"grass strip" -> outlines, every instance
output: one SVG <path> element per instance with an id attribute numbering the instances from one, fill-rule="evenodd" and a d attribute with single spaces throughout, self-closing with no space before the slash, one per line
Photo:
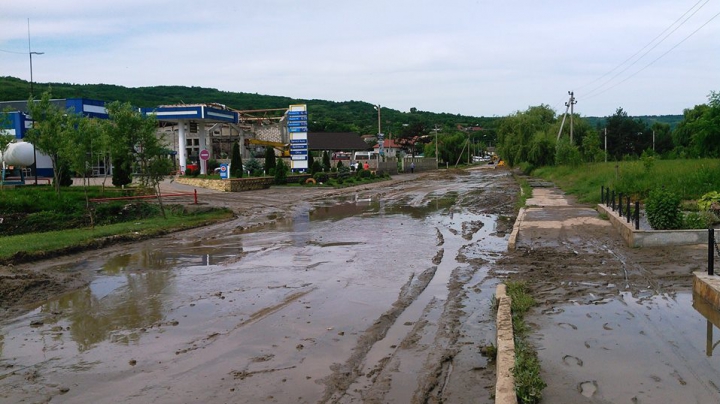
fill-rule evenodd
<path id="1" fill-rule="evenodd" d="M 222 209 L 194 214 L 168 214 L 167 218 L 157 217 L 89 228 L 65 230 L 0 237 L 0 263 L 14 263 L 25 262 L 47 258 L 64 253 L 71 253 L 89 249 L 103 247 L 121 241 L 129 241 L 140 240 L 176 231 L 197 227 L 228 219 L 233 217 L 233 213 L 229 210 Z"/>
<path id="2" fill-rule="evenodd" d="M 516 204 L 516 211 L 526 206 L 527 199 L 532 198 L 533 193 L 533 189 L 530 185 L 528 181 L 524 177 L 520 177 L 513 173 L 514 178 L 519 184 L 521 188 L 521 191 L 517 199 Z"/>
<path id="3" fill-rule="evenodd" d="M 547 386 L 540 376 L 540 364 L 535 348 L 526 340 L 530 330 L 523 317 L 535 304 L 535 300 L 529 293 L 529 289 L 525 281 L 506 281 L 507 293 L 511 298 L 511 306 L 515 348 L 515 365 L 513 369 L 516 395 L 520 404 L 532 404 L 539 403 L 542 397 L 542 390 Z"/>

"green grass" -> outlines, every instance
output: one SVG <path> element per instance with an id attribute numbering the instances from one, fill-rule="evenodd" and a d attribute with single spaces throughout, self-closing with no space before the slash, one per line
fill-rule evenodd
<path id="1" fill-rule="evenodd" d="M 575 168 L 566 166 L 544 167 L 534 170 L 532 174 L 551 181 L 568 193 L 576 195 L 581 202 L 600 203 L 601 186 L 609 187 L 617 192 L 621 192 L 626 195 L 630 194 L 636 199 L 645 200 L 652 189 L 664 187 L 684 200 L 694 200 L 711 191 L 720 189 L 720 159 L 685 159 L 683 160 L 656 160 L 649 166 L 642 161 L 594 163 Z"/>
<path id="2" fill-rule="evenodd" d="M 89 228 L 75 229 L 9 236 L 0 238 L 0 262 L 11 262 L 16 255 L 45 257 L 64 250 L 89 248 L 98 245 L 102 245 L 101 241 L 111 237 L 121 239 L 141 239 L 174 231 L 195 227 L 215 221 L 225 220 L 232 217 L 233 213 L 228 210 L 217 210 L 209 212 L 179 215 L 168 212 L 167 219 L 160 217 Z"/>
<path id="3" fill-rule="evenodd" d="M 520 185 L 522 191 L 519 196 L 516 202 L 516 209 L 518 210 L 526 206 L 527 199 L 532 198 L 533 190 L 531 186 L 529 185 L 528 181 L 521 177 L 514 175 L 515 179 Z"/>
<path id="4" fill-rule="evenodd" d="M 515 364 L 513 368 L 513 373 L 515 381 L 515 389 L 519 404 L 532 404 L 539 403 L 542 397 L 542 390 L 547 386 L 540 376 L 540 363 L 534 348 L 526 339 L 529 332 L 529 327 L 524 320 L 524 316 L 536 303 L 530 293 L 526 282 L 520 281 L 506 281 L 507 293 L 511 300 L 511 307 L 514 337 L 515 341 Z"/>

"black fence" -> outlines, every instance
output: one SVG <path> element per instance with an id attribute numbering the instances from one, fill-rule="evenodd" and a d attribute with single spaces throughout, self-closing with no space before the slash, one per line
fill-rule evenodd
<path id="1" fill-rule="evenodd" d="M 640 203 L 638 200 L 632 201 L 630 195 L 624 195 L 621 193 L 616 194 L 615 190 L 601 186 L 601 203 L 612 209 L 613 212 L 617 211 L 619 216 L 626 218 L 627 223 L 631 223 L 631 218 L 634 222 L 635 230 L 639 230 L 640 224 Z"/>

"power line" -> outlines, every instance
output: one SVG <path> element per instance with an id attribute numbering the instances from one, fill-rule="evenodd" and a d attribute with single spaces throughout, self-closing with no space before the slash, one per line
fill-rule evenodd
<path id="1" fill-rule="evenodd" d="M 26 52 L 21 52 L 11 51 L 0 49 L 0 52 L 16 54 L 20 54 L 25 55 L 28 53 Z"/>
<path id="2" fill-rule="evenodd" d="M 647 44 L 635 53 L 609 71 L 594 80 L 579 87 L 576 89 L 581 89 L 590 85 L 602 79 L 616 70 L 626 63 L 631 60 L 646 48 L 654 42 L 667 31 L 680 21 L 680 20 L 700 3 L 704 0 L 700 0 L 696 3 L 682 15 L 669 26 L 654 38 Z"/>
<path id="3" fill-rule="evenodd" d="M 679 42 L 655 59 L 639 70 L 635 72 L 623 80 L 606 89 L 602 91 L 588 96 L 584 99 L 589 99 L 604 93 L 607 91 L 620 85 L 649 67 L 660 59 L 665 56 L 684 42 L 720 15 L 720 11 L 712 17 L 706 22 L 692 32 Z"/>
<path id="4" fill-rule="evenodd" d="M 696 9 L 678 25 L 668 33 L 659 41 L 641 55 L 634 61 L 600 85 L 589 91 L 585 97 L 586 98 L 593 96 L 596 91 L 607 85 L 623 73 L 627 71 L 663 42 L 671 35 L 675 32 L 699 11 L 703 7 L 710 1 L 706 0 L 701 6 Z M 677 20 L 667 28 L 659 35 L 628 59 L 606 74 L 603 77 L 615 70 L 633 58 L 654 42 L 674 25 L 694 8 L 696 7 L 698 3 L 696 3 Z"/>

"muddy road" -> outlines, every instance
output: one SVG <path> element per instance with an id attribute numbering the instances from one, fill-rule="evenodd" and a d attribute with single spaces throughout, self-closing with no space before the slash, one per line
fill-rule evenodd
<path id="1" fill-rule="evenodd" d="M 692 272 L 705 270 L 707 263 L 707 246 L 695 246 L 651 248 L 628 248 L 607 220 L 602 220 L 594 209 L 576 203 L 556 189 L 536 188 L 527 203 L 528 213 L 523 220 L 516 250 L 499 259 L 491 271 L 495 276 L 526 280 L 539 304 L 525 319 L 533 325 L 533 342 L 538 349 L 544 379 L 548 385 L 542 402 L 559 404 L 590 403 L 720 403 L 720 350 L 715 349 L 720 338 L 720 315 L 705 304 L 703 300 L 692 296 Z"/>
<path id="2" fill-rule="evenodd" d="M 200 199 L 235 208 L 243 214 L 234 221 L 143 242 L 46 262 L 3 269 L 22 278 L 27 272 L 49 277 L 46 283 L 23 289 L 26 293 L 4 308 L 0 336 L 0 402 L 102 403 L 261 403 L 422 403 L 427 402 L 490 403 L 495 370 L 479 350 L 496 338 L 491 301 L 498 278 L 488 275 L 496 261 L 505 255 L 518 187 L 507 171 L 485 169 L 471 172 L 430 174 L 408 181 L 309 194 L 279 189 L 247 196 L 206 193 Z M 38 303 L 30 302 L 47 295 L 48 299 Z M 87 282 L 86 286 L 60 293 Z"/>

